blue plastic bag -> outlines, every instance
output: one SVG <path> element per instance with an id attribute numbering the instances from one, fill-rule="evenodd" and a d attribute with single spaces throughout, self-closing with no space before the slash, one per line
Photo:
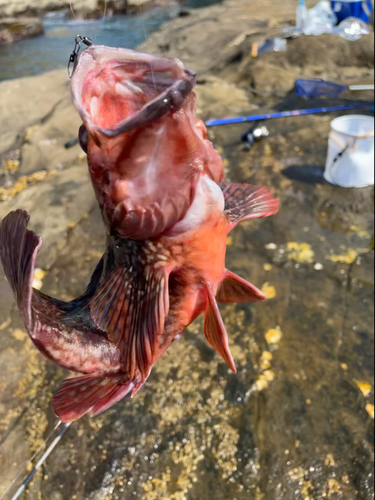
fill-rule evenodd
<path id="1" fill-rule="evenodd" d="M 360 19 L 367 23 L 371 21 L 373 10 L 373 5 L 371 0 L 362 1 L 350 0 L 331 0 L 332 9 L 338 17 L 339 23 L 348 18 L 349 17 L 355 17 Z"/>

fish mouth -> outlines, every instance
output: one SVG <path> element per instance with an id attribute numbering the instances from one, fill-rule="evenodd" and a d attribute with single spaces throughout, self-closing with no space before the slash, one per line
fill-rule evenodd
<path id="1" fill-rule="evenodd" d="M 181 109 L 186 99 L 192 91 L 196 83 L 196 74 L 187 68 L 177 59 L 171 59 L 154 56 L 126 49 L 111 48 L 103 46 L 92 46 L 80 54 L 72 79 L 72 89 L 73 101 L 87 128 L 93 132 L 99 132 L 109 137 L 114 137 L 145 126 L 170 113 L 174 113 Z"/>

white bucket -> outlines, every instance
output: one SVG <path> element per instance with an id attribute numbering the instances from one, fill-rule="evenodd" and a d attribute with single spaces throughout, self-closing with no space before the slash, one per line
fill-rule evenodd
<path id="1" fill-rule="evenodd" d="M 324 176 L 327 181 L 338 186 L 349 188 L 370 186 L 374 184 L 374 118 L 368 116 L 356 115 L 351 115 L 338 118 L 332 121 L 329 142 L 328 154 Z"/>

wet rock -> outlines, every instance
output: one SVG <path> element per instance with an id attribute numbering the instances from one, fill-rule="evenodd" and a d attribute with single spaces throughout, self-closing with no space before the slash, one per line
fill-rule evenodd
<path id="1" fill-rule="evenodd" d="M 44 31 L 43 24 L 41 20 L 37 18 L 7 18 L 3 19 L 0 19 L 0 43 L 9 43 L 21 40 L 26 38 L 30 38 L 42 35 Z"/>

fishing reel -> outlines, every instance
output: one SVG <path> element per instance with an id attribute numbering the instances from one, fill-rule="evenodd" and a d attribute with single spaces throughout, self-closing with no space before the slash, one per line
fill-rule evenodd
<path id="1" fill-rule="evenodd" d="M 264 126 L 260 126 L 258 125 L 247 130 L 242 134 L 241 139 L 243 143 L 244 141 L 246 150 L 250 151 L 256 142 L 260 141 L 262 138 L 269 137 L 270 133 L 267 127 L 263 125 Z"/>

